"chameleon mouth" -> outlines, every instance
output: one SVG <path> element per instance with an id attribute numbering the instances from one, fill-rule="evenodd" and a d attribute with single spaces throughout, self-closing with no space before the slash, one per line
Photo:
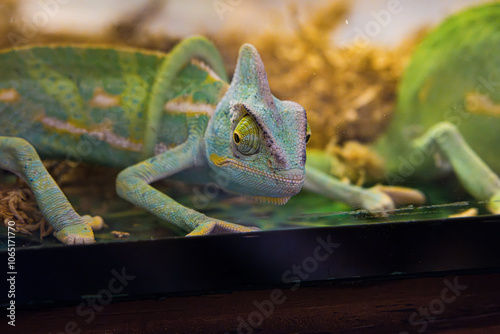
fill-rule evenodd
<path id="1" fill-rule="evenodd" d="M 289 175 L 292 177 L 284 177 L 263 171 L 255 169 L 244 164 L 238 161 L 232 159 L 224 158 L 212 153 L 210 156 L 210 160 L 218 167 L 226 165 L 233 166 L 251 173 L 258 174 L 270 179 L 276 180 L 280 182 L 285 183 L 293 187 L 301 187 L 305 179 L 304 175 L 293 174 Z M 262 200 L 270 202 L 276 204 L 285 204 L 289 198 L 283 197 L 277 198 L 262 196 L 256 196 L 258 200 Z"/>

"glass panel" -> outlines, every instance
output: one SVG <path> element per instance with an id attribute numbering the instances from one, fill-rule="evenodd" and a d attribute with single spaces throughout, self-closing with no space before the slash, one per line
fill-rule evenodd
<path id="1" fill-rule="evenodd" d="M 149 178 L 159 180 L 161 175 L 175 174 L 177 181 L 158 181 L 152 185 L 184 206 L 221 220 L 268 230 L 413 221 L 472 215 L 488 216 L 500 212 L 499 150 L 500 80 L 500 5 L 494 2 L 464 1 L 430 3 L 379 1 L 338 2 L 230 1 L 103 1 L 41 2 L 28 0 L 1 2 L 0 46 L 7 51 L 0 53 L 0 135 L 26 138 L 43 158 L 62 158 L 63 162 L 46 161 L 46 166 L 78 213 L 103 216 L 106 227 L 94 233 L 97 242 L 147 240 L 186 235 L 185 231 L 116 196 L 114 181 L 120 170 L 153 155 L 174 152 L 167 160 L 188 166 L 193 160 L 202 165 L 192 173 L 165 168 Z M 0 217 L 4 224 L 1 237 L 6 240 L 9 221 L 15 221 L 19 245 L 39 245 L 41 227 L 45 244 L 59 245 L 28 187 L 8 172 L 0 170 Z M 220 51 L 227 72 L 235 85 L 225 86 L 222 65 L 202 63 L 200 59 L 181 65 L 170 83 L 161 86 L 163 54 L 149 51 L 169 52 L 183 38 L 193 34 L 207 35 Z M 258 50 L 268 77 L 259 72 L 259 57 L 246 59 L 250 65 L 242 65 L 243 78 L 233 78 L 240 45 L 250 42 Z M 207 136 L 196 133 L 196 147 L 201 147 L 197 159 L 174 150 L 186 140 L 192 122 L 202 129 L 208 125 Z M 31 164 L 22 157 L 14 158 L 10 144 L 2 136 L 0 143 L 0 166 L 11 171 Z M 306 181 L 299 194 L 293 189 L 304 172 L 303 158 L 304 143 L 308 135 Z M 268 85 L 276 99 L 298 102 L 307 112 L 308 128 L 301 107 L 272 100 L 268 92 Z M 254 201 L 285 202 L 291 196 L 287 204 L 279 206 Z M 51 43 L 74 45 L 63 50 Z M 180 216 L 188 215 L 187 209 L 180 209 Z M 52 46 L 35 50 L 37 44 Z M 96 167 L 87 162 L 116 168 Z M 124 45 L 138 49 L 123 51 Z"/>

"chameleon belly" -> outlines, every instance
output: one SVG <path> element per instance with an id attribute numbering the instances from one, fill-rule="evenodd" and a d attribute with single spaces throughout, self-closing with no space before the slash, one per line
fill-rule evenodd
<path id="1" fill-rule="evenodd" d="M 187 134 L 186 120 L 195 114 L 207 114 L 208 107 L 200 108 L 199 104 L 214 105 L 218 101 L 220 89 L 227 85 L 222 79 L 212 76 L 209 68 L 200 63 L 189 64 L 175 76 L 170 85 L 171 89 L 163 93 L 161 103 L 152 107 L 151 102 L 154 97 L 154 85 L 163 79 L 160 69 L 168 54 L 127 49 L 119 49 L 107 47 L 45 46 L 0 52 L 0 135 L 21 137 L 32 143 L 42 157 L 53 158 L 65 158 L 88 161 L 116 167 L 128 166 L 154 154 L 154 150 L 161 151 L 174 147 L 185 141 Z M 159 143 L 146 145 L 149 131 L 149 139 Z"/>

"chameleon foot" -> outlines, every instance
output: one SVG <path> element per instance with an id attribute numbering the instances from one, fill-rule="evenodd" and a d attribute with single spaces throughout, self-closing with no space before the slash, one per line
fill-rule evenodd
<path id="1" fill-rule="evenodd" d="M 254 227 L 249 227 L 214 219 L 202 223 L 186 236 L 193 236 L 213 234 L 239 233 L 252 232 L 258 231 L 261 229 Z"/>
<path id="2" fill-rule="evenodd" d="M 360 198 L 361 202 L 361 208 L 368 211 L 372 214 L 376 216 L 381 216 L 385 217 L 389 213 L 395 209 L 395 205 L 391 197 L 384 192 L 375 187 L 368 189 L 362 194 Z"/>
<path id="3" fill-rule="evenodd" d="M 494 213 L 495 214 L 500 214 L 500 191 L 498 192 L 490 198 L 490 201 L 487 206 L 490 212 Z"/>
<path id="4" fill-rule="evenodd" d="M 82 224 L 70 225 L 65 227 L 59 231 L 55 233 L 55 237 L 56 236 L 58 240 L 65 244 L 89 244 L 95 242 L 94 237 L 91 226 L 86 223 L 80 223 Z"/>

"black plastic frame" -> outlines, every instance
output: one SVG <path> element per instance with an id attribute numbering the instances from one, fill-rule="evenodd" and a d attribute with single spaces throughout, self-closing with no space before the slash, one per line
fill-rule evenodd
<path id="1" fill-rule="evenodd" d="M 118 273 L 128 275 L 124 287 L 112 300 L 228 292 L 240 290 L 292 286 L 298 282 L 319 284 L 339 280 L 390 279 L 444 274 L 451 271 L 500 272 L 500 216 L 486 216 L 397 223 L 381 223 L 339 227 L 311 228 L 199 237 L 179 237 L 160 240 L 107 243 L 82 246 L 32 247 L 16 249 L 16 307 L 22 307 L 45 304 L 54 305 L 77 302 L 100 293 Z M 1 251 L 0 263 L 7 265 L 8 252 Z M 7 305 L 7 294 L 2 294 L 1 304 Z M 8 291 L 4 278 L 1 291 Z"/>

